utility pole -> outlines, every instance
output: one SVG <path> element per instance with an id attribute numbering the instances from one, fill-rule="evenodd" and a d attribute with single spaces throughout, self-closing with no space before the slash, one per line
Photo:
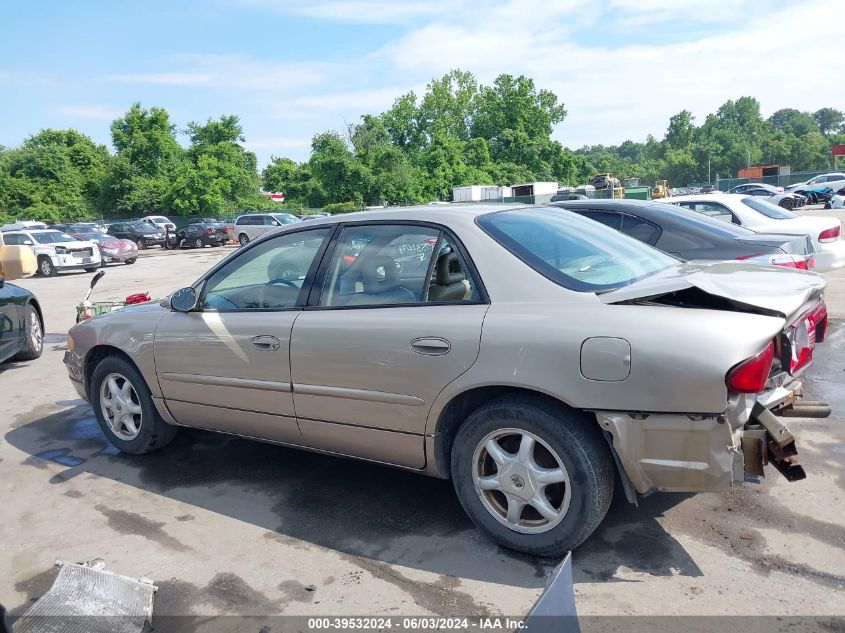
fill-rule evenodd
<path id="1" fill-rule="evenodd" d="M 708 183 L 712 184 L 711 177 L 711 161 L 710 154 L 708 154 Z"/>

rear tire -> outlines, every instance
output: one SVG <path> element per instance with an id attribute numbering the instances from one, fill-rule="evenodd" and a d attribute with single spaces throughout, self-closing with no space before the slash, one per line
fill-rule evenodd
<path id="1" fill-rule="evenodd" d="M 589 416 L 540 397 L 522 396 L 504 396 L 488 403 L 472 413 L 458 430 L 451 452 L 451 468 L 454 487 L 463 507 L 475 524 L 493 540 L 505 547 L 534 555 L 548 556 L 559 555 L 578 546 L 598 527 L 608 510 L 613 496 L 614 472 L 610 453 L 596 421 Z M 500 467 L 493 456 L 496 451 L 491 441 L 502 451 L 498 456 L 507 458 Z M 526 437 L 530 437 L 530 448 L 521 450 Z M 511 519 L 511 503 L 518 508 Z M 534 494 L 528 502 L 520 495 Z M 524 452 L 529 455 L 526 461 L 520 461 Z"/>
<path id="2" fill-rule="evenodd" d="M 238 241 L 241 246 L 245 246 L 250 242 L 249 237 L 245 234 L 243 233 L 238 236 Z"/>
<path id="3" fill-rule="evenodd" d="M 104 267 L 105 265 L 102 261 L 100 266 L 93 267 L 89 267 L 84 269 L 86 273 L 87 272 L 92 273 L 97 271 L 100 267 Z"/>
<path id="4" fill-rule="evenodd" d="M 40 256 L 38 259 L 38 275 L 44 277 L 51 277 L 56 276 L 57 272 L 56 268 L 53 264 L 49 257 L 45 256 Z"/>
<path id="5" fill-rule="evenodd" d="M 780 206 L 783 208 L 791 211 L 794 207 L 794 203 L 791 199 L 787 198 L 784 198 L 786 199 L 782 199 L 779 203 L 779 207 Z"/>
<path id="6" fill-rule="evenodd" d="M 22 349 L 15 357 L 16 360 L 27 361 L 36 359 L 41 356 L 43 349 L 43 323 L 37 311 L 30 302 L 26 307 L 25 322 L 26 331 L 24 343 Z"/>
<path id="7" fill-rule="evenodd" d="M 134 264 L 137 260 L 137 258 L 132 258 L 125 261 L 125 264 L 128 265 Z"/>
<path id="8" fill-rule="evenodd" d="M 163 447 L 170 443 L 177 433 L 177 427 L 166 423 L 159 415 L 152 400 L 151 393 L 142 376 L 132 364 L 122 357 L 110 355 L 99 362 L 93 372 L 90 388 L 90 401 L 100 427 L 104 434 L 113 445 L 123 452 L 133 454 L 144 454 Z M 139 411 L 133 414 L 131 423 L 119 423 L 118 419 L 119 415 L 129 415 L 130 408 Z M 126 394 L 117 397 L 114 389 L 109 388 L 109 381 L 114 381 L 114 385 L 125 389 Z M 124 388 L 128 382 L 131 388 Z M 104 395 L 112 396 L 104 399 Z"/>

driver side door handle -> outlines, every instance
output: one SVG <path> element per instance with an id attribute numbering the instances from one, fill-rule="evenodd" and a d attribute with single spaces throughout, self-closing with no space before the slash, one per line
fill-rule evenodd
<path id="1" fill-rule="evenodd" d="M 437 337 L 421 337 L 411 341 L 410 346 L 411 350 L 419 354 L 426 355 L 432 355 L 434 356 L 447 354 L 451 349 L 451 345 L 448 340 Z"/>
<path id="2" fill-rule="evenodd" d="M 274 336 L 268 335 L 260 335 L 251 339 L 251 343 L 253 347 L 261 351 L 276 351 L 280 349 L 281 343 L 279 339 Z"/>

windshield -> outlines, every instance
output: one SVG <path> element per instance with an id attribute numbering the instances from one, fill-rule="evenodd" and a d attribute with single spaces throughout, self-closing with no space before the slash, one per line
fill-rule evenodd
<path id="1" fill-rule="evenodd" d="M 678 260 L 600 223 L 567 211 L 545 208 L 496 212 L 480 216 L 477 221 L 481 228 L 508 250 L 543 275 L 562 286 L 572 290 L 590 292 L 601 292 L 625 286 L 677 264 Z"/>
<path id="2" fill-rule="evenodd" d="M 141 221 L 136 222 L 128 224 L 134 230 L 139 232 L 146 233 L 157 232 L 158 228 L 148 223 Z"/>
<path id="3" fill-rule="evenodd" d="M 149 219 L 150 220 L 156 223 L 168 223 L 169 221 L 166 217 L 160 216 L 150 216 Z"/>
<path id="4" fill-rule="evenodd" d="M 282 224 L 290 224 L 295 223 L 301 221 L 300 219 L 290 214 L 271 214 L 276 219 Z"/>
<path id="5" fill-rule="evenodd" d="M 33 233 L 32 236 L 37 243 L 44 244 L 78 241 L 77 238 L 71 236 L 65 233 L 58 231 L 44 231 L 46 232 Z"/>
<path id="6" fill-rule="evenodd" d="M 752 197 L 746 197 L 741 201 L 746 205 L 764 215 L 772 219 L 791 219 L 799 216 L 775 204 L 763 199 Z"/>

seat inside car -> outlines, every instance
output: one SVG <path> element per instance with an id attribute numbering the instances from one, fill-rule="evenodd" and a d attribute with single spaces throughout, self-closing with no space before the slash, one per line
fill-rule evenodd
<path id="1" fill-rule="evenodd" d="M 361 265 L 361 277 L 363 288 L 363 293 L 350 295 L 348 305 L 410 303 L 419 301 L 418 297 L 410 290 L 402 285 L 398 266 L 392 257 L 384 255 L 378 255 L 367 258 Z"/>
<path id="2" fill-rule="evenodd" d="M 436 263 L 434 283 L 429 287 L 428 299 L 433 302 L 446 301 L 460 301 L 470 298 L 471 288 L 462 269 L 459 257 L 456 253 L 450 251 L 439 256 Z"/>

